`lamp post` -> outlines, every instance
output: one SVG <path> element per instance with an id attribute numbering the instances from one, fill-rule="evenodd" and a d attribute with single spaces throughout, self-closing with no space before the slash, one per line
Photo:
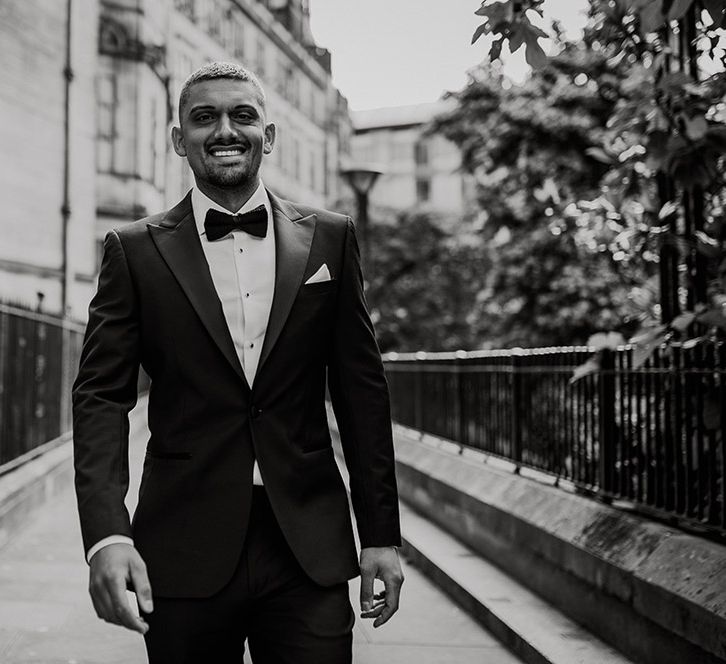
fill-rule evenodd
<path id="1" fill-rule="evenodd" d="M 370 164 L 357 164 L 341 169 L 340 173 L 347 183 L 355 193 L 357 209 L 357 219 L 356 224 L 361 247 L 362 261 L 364 268 L 368 266 L 370 260 L 369 247 L 369 225 L 368 210 L 369 194 L 376 180 L 383 172 L 378 165 Z"/>

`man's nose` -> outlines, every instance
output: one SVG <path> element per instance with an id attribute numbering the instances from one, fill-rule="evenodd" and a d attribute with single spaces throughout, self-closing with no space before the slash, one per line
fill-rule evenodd
<path id="1" fill-rule="evenodd" d="M 228 139 L 236 137 L 236 131 L 230 119 L 229 115 L 225 114 L 221 114 L 215 128 L 214 137 L 217 139 Z"/>

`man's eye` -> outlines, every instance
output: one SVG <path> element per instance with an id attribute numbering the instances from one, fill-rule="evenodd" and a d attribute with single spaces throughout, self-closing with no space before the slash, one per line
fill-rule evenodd
<path id="1" fill-rule="evenodd" d="M 211 120 L 213 116 L 211 114 L 207 113 L 203 113 L 196 116 L 195 120 L 198 122 L 205 122 Z"/>
<path id="2" fill-rule="evenodd" d="M 248 112 L 240 112 L 235 114 L 235 118 L 238 120 L 243 121 L 249 121 L 254 119 L 254 115 Z"/>

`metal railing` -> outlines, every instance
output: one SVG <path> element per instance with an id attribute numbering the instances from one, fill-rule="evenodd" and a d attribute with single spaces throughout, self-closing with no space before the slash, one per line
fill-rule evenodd
<path id="1" fill-rule="evenodd" d="M 5 472 L 33 454 L 33 451 L 71 429 L 71 411 L 70 392 L 78 362 L 83 334 L 83 326 L 15 306 L 0 304 L 0 473 Z"/>
<path id="2" fill-rule="evenodd" d="M 724 443 L 726 403 L 726 344 L 708 342 L 689 349 L 676 344 L 659 348 L 641 368 L 634 369 L 632 348 L 602 351 L 602 370 L 569 384 L 574 369 L 593 354 L 585 347 L 445 353 L 388 354 L 384 359 L 392 397 L 393 419 L 401 424 L 513 462 L 516 468 L 529 467 L 568 481 L 584 492 L 608 501 L 625 501 L 644 513 L 720 536 L 726 536 L 726 511 L 724 507 Z"/>

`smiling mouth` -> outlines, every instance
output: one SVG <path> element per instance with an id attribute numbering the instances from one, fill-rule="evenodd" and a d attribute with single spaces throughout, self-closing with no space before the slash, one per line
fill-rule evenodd
<path id="1" fill-rule="evenodd" d="M 210 150 L 210 154 L 215 157 L 228 157 L 241 156 L 244 152 L 242 148 L 237 147 L 235 148 L 213 148 Z"/>

